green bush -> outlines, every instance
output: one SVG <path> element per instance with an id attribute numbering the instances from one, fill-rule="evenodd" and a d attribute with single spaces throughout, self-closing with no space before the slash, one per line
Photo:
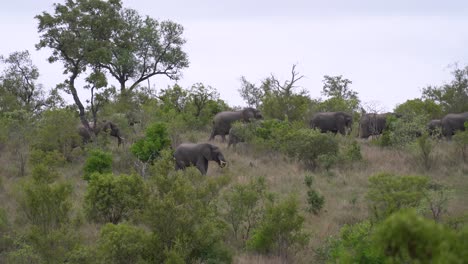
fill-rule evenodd
<path id="1" fill-rule="evenodd" d="M 379 249 L 386 258 L 386 263 L 464 263 L 468 258 L 467 244 L 468 238 L 468 229 L 465 228 L 462 232 L 457 233 L 431 220 L 426 219 L 412 211 L 402 211 L 392 215 L 378 226 L 375 233 L 375 248 Z"/>
<path id="2" fill-rule="evenodd" d="M 122 264 L 133 263 L 150 263 L 149 259 L 150 255 L 149 250 L 151 243 L 154 243 L 150 233 L 141 228 L 140 228 L 126 224 L 120 224 L 116 225 L 108 223 L 102 227 L 97 244 L 97 253 L 98 257 L 102 263 L 113 263 L 117 264 L 122 263 Z"/>
<path id="3" fill-rule="evenodd" d="M 343 150 L 343 156 L 345 161 L 351 162 L 355 162 L 362 161 L 363 159 L 361 148 L 360 144 L 355 140 L 354 140 L 350 143 L 352 144 L 346 144 Z"/>
<path id="4" fill-rule="evenodd" d="M 418 207 L 426 192 L 428 185 L 428 178 L 424 176 L 414 176 L 410 175 L 400 176 L 388 173 L 380 173 L 369 178 L 369 190 L 366 197 L 367 197 L 372 215 L 378 220 L 384 219 L 391 214 L 403 208 L 413 208 Z"/>
<path id="5" fill-rule="evenodd" d="M 70 157 L 70 153 L 73 147 L 78 146 L 81 140 L 78 131 L 78 121 L 73 111 L 62 109 L 57 110 L 49 110 L 42 113 L 42 118 L 39 120 L 34 140 L 33 146 L 38 149 L 45 151 L 50 151 L 57 150 L 65 157 Z"/>
<path id="6" fill-rule="evenodd" d="M 465 122 L 465 131 L 457 131 L 453 137 L 453 141 L 455 142 L 456 148 L 460 153 L 464 161 L 468 161 L 468 122 Z"/>
<path id="7" fill-rule="evenodd" d="M 318 214 L 322 208 L 324 204 L 324 197 L 318 193 L 315 189 L 309 189 L 307 192 L 307 201 L 309 206 L 308 209 L 309 211 L 315 213 L 313 214 Z"/>
<path id="8" fill-rule="evenodd" d="M 434 149 L 434 145 L 432 140 L 428 133 L 423 133 L 421 137 L 417 138 L 413 148 L 414 148 L 416 153 L 415 153 L 418 160 L 423 166 L 426 170 L 430 170 L 433 160 L 432 153 Z"/>
<path id="9" fill-rule="evenodd" d="M 288 135 L 285 143 L 283 143 L 283 148 L 287 154 L 303 162 L 308 166 L 312 168 L 315 168 L 318 162 L 319 156 L 326 155 L 329 157 L 337 156 L 339 147 L 337 139 L 333 135 L 322 133 L 316 130 L 308 129 L 298 129 L 300 130 L 291 131 Z"/>
<path id="10" fill-rule="evenodd" d="M 112 171 L 112 154 L 98 149 L 97 149 L 90 151 L 89 155 L 85 162 L 83 170 L 84 172 L 83 178 L 88 181 L 89 180 L 91 175 L 96 172 L 102 174 L 107 173 L 111 173 Z"/>
<path id="11" fill-rule="evenodd" d="M 374 243 L 372 240 L 372 235 L 374 231 L 371 222 L 367 221 L 364 221 L 353 225 L 344 225 L 340 230 L 339 237 L 330 239 L 327 246 L 325 255 L 329 258 L 327 263 L 351 263 L 374 264 L 384 263 L 384 258 L 379 251 L 374 248 Z"/>
<path id="12" fill-rule="evenodd" d="M 31 173 L 34 181 L 48 183 L 52 183 L 59 178 L 59 174 L 57 169 L 65 163 L 65 159 L 62 154 L 55 150 L 53 151 L 49 151 L 45 152 L 41 150 L 33 149 L 30 154 L 30 163 L 33 167 Z"/>
<path id="13" fill-rule="evenodd" d="M 163 170 L 155 170 L 150 177 L 153 191 L 150 197 L 148 206 L 145 212 L 145 222 L 158 238 L 160 244 L 152 246 L 152 252 L 165 252 L 178 255 L 177 260 L 183 259 L 185 263 L 201 262 L 206 263 L 230 263 L 232 257 L 223 241 L 228 231 L 228 227 L 221 217 L 218 205 L 218 199 L 220 191 L 228 182 L 228 178 L 224 177 L 211 178 L 202 176 L 196 168 L 190 167 L 183 171 L 173 172 L 173 168 L 167 175 Z M 162 263 L 168 256 L 160 256 L 153 262 Z"/>
<path id="14" fill-rule="evenodd" d="M 252 250 L 263 253 L 272 253 L 287 259 L 290 255 L 295 253 L 295 250 L 302 248 L 308 243 L 309 237 L 303 230 L 304 217 L 299 214 L 299 205 L 297 199 L 293 197 L 289 197 L 283 201 L 271 205 L 266 208 L 265 216 L 257 228 L 254 229 L 253 234 L 247 242 L 247 247 Z"/>
<path id="15" fill-rule="evenodd" d="M 245 242 L 250 238 L 251 232 L 257 225 L 264 213 L 264 200 L 267 196 L 265 178 L 261 177 L 254 180 L 247 184 L 237 184 L 231 187 L 229 191 L 223 196 L 225 211 L 223 214 L 225 220 L 231 227 L 234 239 L 241 239 L 241 247 L 245 246 Z"/>
<path id="16" fill-rule="evenodd" d="M 91 175 L 85 196 L 85 211 L 89 218 L 98 222 L 110 222 L 116 224 L 122 220 L 129 219 L 133 216 L 137 215 L 139 211 L 145 208 L 148 195 L 147 188 L 141 177 L 134 175 L 125 175 L 101 174 L 95 173 Z"/>
<path id="17" fill-rule="evenodd" d="M 72 190 L 71 184 L 65 183 L 49 183 L 32 179 L 29 179 L 21 184 L 20 196 L 18 200 L 20 213 L 24 214 L 27 221 L 31 224 L 36 226 L 45 232 L 49 230 L 58 228 L 68 223 L 71 206 L 71 201 L 70 201 Z"/>
<path id="18" fill-rule="evenodd" d="M 146 130 L 145 137 L 135 142 L 131 147 L 131 152 L 139 159 L 143 162 L 151 162 L 159 156 L 161 150 L 170 147 L 171 143 L 166 124 L 164 123 L 157 122 L 150 125 Z"/>

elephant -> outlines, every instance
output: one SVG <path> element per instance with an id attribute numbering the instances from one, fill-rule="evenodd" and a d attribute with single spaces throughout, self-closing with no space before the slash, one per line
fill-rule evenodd
<path id="1" fill-rule="evenodd" d="M 245 142 L 245 140 L 239 132 L 235 127 L 231 127 L 230 131 L 229 129 L 228 147 L 229 148 L 232 144 L 235 148 L 237 144 L 237 143 L 244 142 Z"/>
<path id="2" fill-rule="evenodd" d="M 229 132 L 231 128 L 232 123 L 236 121 L 249 122 L 253 120 L 263 119 L 263 117 L 259 110 L 249 107 L 242 110 L 236 111 L 226 111 L 216 114 L 213 120 L 213 126 L 211 134 L 209 138 L 210 141 L 214 139 L 216 135 L 220 135 L 222 138 L 222 142 L 226 141 L 225 137 Z"/>
<path id="3" fill-rule="evenodd" d="M 353 119 L 351 115 L 347 113 L 343 112 L 321 112 L 315 114 L 310 121 L 310 127 L 313 129 L 319 129 L 322 133 L 331 132 L 335 133 L 335 134 L 339 132 L 343 135 L 347 134 L 347 132 L 351 130 L 352 126 Z"/>
<path id="4" fill-rule="evenodd" d="M 214 161 L 218 163 L 221 168 L 224 168 L 227 164 L 226 160 L 218 147 L 214 145 L 207 143 L 193 144 L 195 143 L 184 143 L 179 145 L 176 149 L 174 153 L 175 163 L 175 169 L 180 170 L 184 169 L 189 166 L 194 165 L 200 171 L 202 175 L 206 175 L 208 168 L 208 161 Z"/>
<path id="5" fill-rule="evenodd" d="M 90 130 L 86 129 L 84 125 L 80 124 L 78 127 L 78 132 L 82 139 L 83 144 L 85 144 L 93 140 L 94 136 L 96 136 L 102 131 L 107 132 L 105 133 L 109 132 L 110 136 L 116 137 L 118 140 L 118 145 L 119 147 L 122 143 L 124 139 L 121 135 L 119 128 L 113 123 L 109 121 L 103 121 L 97 123 L 95 127 L 94 122 L 89 122 Z"/>
<path id="6" fill-rule="evenodd" d="M 441 133 L 442 124 L 440 119 L 436 119 L 429 121 L 426 127 L 429 134 L 429 135 L 433 136 L 437 135 Z"/>
<path id="7" fill-rule="evenodd" d="M 450 113 L 446 115 L 441 119 L 442 133 L 443 135 L 449 139 L 454 135 L 456 131 L 464 131 L 465 129 L 465 125 L 464 127 L 465 122 L 468 122 L 468 112 L 465 112 L 461 113 Z"/>
<path id="8" fill-rule="evenodd" d="M 390 115 L 391 116 L 401 117 L 401 115 L 393 113 L 387 113 L 379 114 L 373 113 L 369 113 L 367 114 L 363 114 L 363 115 L 360 120 L 359 127 L 359 137 L 362 138 L 368 138 L 369 136 L 378 135 L 382 134 L 385 129 L 386 129 L 387 125 L 387 119 Z"/>

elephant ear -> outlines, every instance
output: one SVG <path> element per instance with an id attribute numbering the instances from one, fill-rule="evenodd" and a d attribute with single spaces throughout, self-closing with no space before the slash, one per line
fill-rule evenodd
<path id="1" fill-rule="evenodd" d="M 202 149 L 201 150 L 201 154 L 204 158 L 208 160 L 212 160 L 213 146 L 209 144 L 205 145 L 201 145 Z"/>

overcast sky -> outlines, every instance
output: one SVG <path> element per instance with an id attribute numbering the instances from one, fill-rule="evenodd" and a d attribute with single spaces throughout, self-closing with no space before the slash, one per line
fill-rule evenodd
<path id="1" fill-rule="evenodd" d="M 357 92 L 364 103 L 380 104 L 386 110 L 392 110 L 395 105 L 420 96 L 422 88 L 428 85 L 438 85 L 451 80 L 451 65 L 458 63 L 461 67 L 468 63 L 468 1 L 376 0 L 307 1 L 291 0 L 277 1 L 269 0 L 206 1 L 173 0 L 169 1 L 141 0 L 124 0 L 124 6 L 138 10 L 141 14 L 148 15 L 159 20 L 172 20 L 183 25 L 185 29 L 184 36 L 187 41 L 185 48 L 190 60 L 190 66 L 183 71 L 183 77 L 178 83 L 187 88 L 198 82 L 215 87 L 230 105 L 244 105 L 237 91 L 240 85 L 239 77 L 244 76 L 250 81 L 257 84 L 272 73 L 281 80 L 289 79 L 292 64 L 297 64 L 297 70 L 306 77 L 297 84 L 310 92 L 311 98 L 321 97 L 323 75 L 341 75 L 353 81 L 351 88 Z M 34 45 L 38 42 L 37 21 L 33 17 L 43 11 L 51 11 L 54 1 L 42 0 L 4 1 L 0 10 L 0 54 L 7 55 L 12 52 L 28 49 L 32 54 L 33 61 L 39 68 L 41 74 L 40 81 L 47 89 L 64 80 L 60 63 L 50 64 L 45 60 L 50 54 L 50 50 L 35 51 Z M 172 83 L 158 76 L 150 81 L 158 90 Z"/>

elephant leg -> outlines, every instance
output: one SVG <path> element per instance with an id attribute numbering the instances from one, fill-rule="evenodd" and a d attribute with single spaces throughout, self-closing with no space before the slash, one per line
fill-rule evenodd
<path id="1" fill-rule="evenodd" d="M 215 129 L 213 129 L 210 135 L 209 140 L 210 141 L 211 141 L 215 138 L 216 134 L 215 133 Z"/>
<path id="2" fill-rule="evenodd" d="M 226 141 L 226 135 L 225 134 L 221 135 L 222 138 L 222 142 L 225 143 Z"/>
<path id="3" fill-rule="evenodd" d="M 207 160 L 204 158 L 200 158 L 197 162 L 196 167 L 198 168 L 202 175 L 206 175 L 207 174 L 208 164 L 208 160 Z"/>

